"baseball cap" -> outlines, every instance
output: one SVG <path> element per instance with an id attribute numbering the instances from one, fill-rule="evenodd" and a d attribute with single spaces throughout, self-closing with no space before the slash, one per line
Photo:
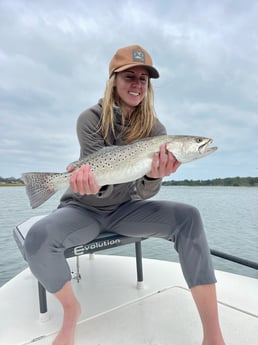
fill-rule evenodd
<path id="1" fill-rule="evenodd" d="M 120 72 L 125 70 L 131 67 L 140 66 L 144 66 L 149 72 L 150 78 L 159 78 L 159 73 L 157 69 L 153 67 L 152 59 L 148 52 L 139 45 L 128 46 L 123 48 L 119 48 L 111 60 L 109 66 L 109 78 L 116 72 Z"/>

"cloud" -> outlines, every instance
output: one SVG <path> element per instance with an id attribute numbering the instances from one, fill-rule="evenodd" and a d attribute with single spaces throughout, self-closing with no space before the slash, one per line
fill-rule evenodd
<path id="1" fill-rule="evenodd" d="M 146 48 L 151 53 L 155 66 L 160 70 L 161 78 L 154 81 L 156 112 L 170 134 L 193 134 L 211 136 L 220 149 L 215 154 L 184 167 L 172 178 L 209 178 L 216 177 L 257 175 L 257 164 L 258 94 L 258 65 L 257 58 L 258 26 L 257 22 L 258 4 L 254 1 L 193 1 L 143 1 L 139 3 L 133 0 L 120 2 L 114 1 L 54 1 L 37 2 L 28 0 L 6 1 L 0 1 L 0 106 L 0 147 L 1 161 L 0 176 L 7 177 L 12 176 L 19 177 L 22 172 L 32 170 L 63 170 L 69 162 L 79 158 L 79 147 L 76 136 L 76 120 L 80 112 L 94 104 L 102 97 L 108 73 L 108 64 L 115 51 L 120 47 L 137 43 Z"/>

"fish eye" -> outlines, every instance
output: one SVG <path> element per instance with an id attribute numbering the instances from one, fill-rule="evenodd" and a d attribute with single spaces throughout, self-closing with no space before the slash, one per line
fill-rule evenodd
<path id="1" fill-rule="evenodd" d="M 199 143 L 201 143 L 203 140 L 203 138 L 199 137 L 197 139 L 196 137 L 196 142 Z"/>

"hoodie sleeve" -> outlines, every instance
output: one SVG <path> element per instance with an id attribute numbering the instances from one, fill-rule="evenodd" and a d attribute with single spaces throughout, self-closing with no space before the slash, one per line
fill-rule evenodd
<path id="1" fill-rule="evenodd" d="M 135 192 L 134 198 L 147 199 L 152 197 L 158 193 L 160 189 L 162 181 L 162 179 L 150 179 L 144 176 L 143 178 L 137 180 L 135 184 L 136 191 Z"/>
<path id="2" fill-rule="evenodd" d="M 80 145 L 80 159 L 81 159 L 98 150 L 104 147 L 105 145 L 101 132 L 99 129 L 100 120 L 102 109 L 101 102 L 81 113 L 77 121 L 77 134 Z M 100 198 L 108 198 L 112 193 L 113 189 L 113 185 L 109 185 L 107 186 L 103 186 L 95 196 L 95 197 Z"/>

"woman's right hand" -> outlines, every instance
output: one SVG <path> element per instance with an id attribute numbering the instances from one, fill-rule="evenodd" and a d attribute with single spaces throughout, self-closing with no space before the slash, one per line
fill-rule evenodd
<path id="1" fill-rule="evenodd" d="M 70 185 L 73 191 L 73 192 L 78 193 L 82 195 L 86 195 L 95 194 L 100 190 L 101 186 L 97 185 L 94 179 L 94 177 L 91 171 L 90 166 L 91 165 L 86 164 L 75 170 L 70 166 L 67 167 L 67 171 L 72 173 L 71 177 L 70 178 Z"/>

